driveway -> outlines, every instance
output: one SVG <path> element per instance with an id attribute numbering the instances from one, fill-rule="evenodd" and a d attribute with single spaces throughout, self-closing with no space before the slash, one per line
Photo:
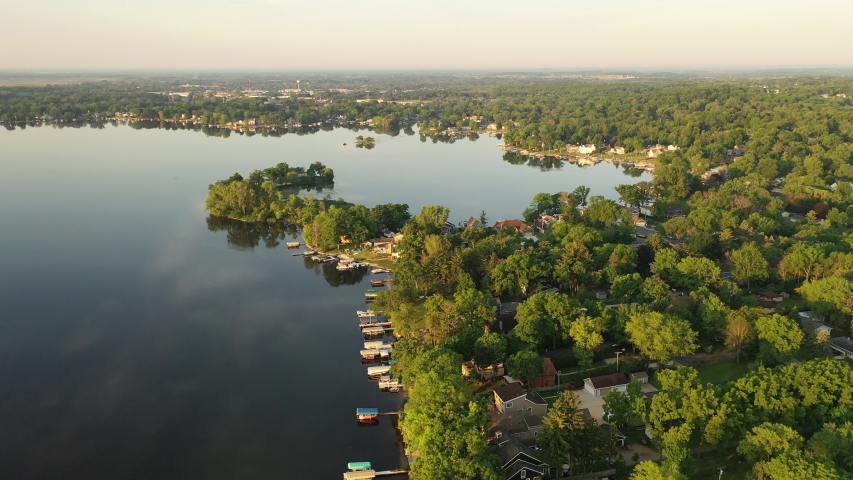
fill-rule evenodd
<path id="1" fill-rule="evenodd" d="M 581 404 L 580 408 L 587 408 L 592 418 L 593 418 L 600 424 L 607 423 L 602 419 L 603 413 L 604 397 L 595 397 L 584 389 L 583 389 L 573 391 L 577 395 L 578 399 Z M 659 390 L 656 387 L 648 383 L 642 383 L 642 391 L 645 393 L 657 392 Z"/>

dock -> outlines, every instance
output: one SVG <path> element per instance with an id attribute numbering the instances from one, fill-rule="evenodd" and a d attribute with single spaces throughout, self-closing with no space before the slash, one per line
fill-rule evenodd
<path id="1" fill-rule="evenodd" d="M 392 365 L 381 365 L 377 366 L 371 366 L 367 368 L 368 377 L 379 377 L 384 374 L 389 373 Z"/>
<path id="2" fill-rule="evenodd" d="M 364 349 L 389 349 L 389 350 L 393 348 L 393 342 L 386 342 L 379 340 L 373 341 L 364 341 Z"/>
<path id="3" fill-rule="evenodd" d="M 409 471 L 405 469 L 398 469 L 383 471 L 376 471 L 371 469 L 369 470 L 361 470 L 345 472 L 343 476 L 344 480 L 369 480 L 381 476 L 387 476 L 404 474 Z"/>
<path id="4" fill-rule="evenodd" d="M 392 323 L 390 322 L 361 322 L 365 325 L 359 325 L 364 329 L 365 329 L 373 327 L 390 327 L 392 328 L 386 328 L 383 330 L 393 330 Z"/>

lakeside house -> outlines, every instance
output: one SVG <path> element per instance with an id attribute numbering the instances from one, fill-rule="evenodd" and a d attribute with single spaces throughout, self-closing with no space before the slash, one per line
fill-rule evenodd
<path id="1" fill-rule="evenodd" d="M 608 150 L 607 152 L 608 154 L 617 155 L 622 155 L 626 154 L 626 151 L 624 147 L 620 147 L 616 146 L 618 147 L 613 147 Z"/>
<path id="2" fill-rule="evenodd" d="M 578 153 L 587 155 L 590 154 L 594 153 L 597 149 L 596 145 L 592 144 L 586 144 L 578 147 Z"/>
<path id="3" fill-rule="evenodd" d="M 534 232 L 533 228 L 528 225 L 520 220 L 502 220 L 495 223 L 494 228 L 498 230 L 501 230 L 506 227 L 511 227 L 515 233 L 520 235 L 526 238 L 530 238 L 534 237 Z"/>
<path id="4" fill-rule="evenodd" d="M 626 391 L 629 381 L 627 377 L 624 373 L 615 373 L 613 374 L 588 378 L 584 379 L 584 390 L 596 397 L 600 397 L 605 395 L 614 390 L 623 392 Z"/>
<path id="5" fill-rule="evenodd" d="M 442 233 L 449 235 L 453 235 L 454 234 L 456 229 L 454 225 L 450 222 L 446 221 L 442 227 Z"/>
<path id="6" fill-rule="evenodd" d="M 775 302 L 761 299 L 759 296 L 757 302 L 757 307 L 764 310 L 765 313 L 771 314 L 776 312 L 777 305 Z"/>

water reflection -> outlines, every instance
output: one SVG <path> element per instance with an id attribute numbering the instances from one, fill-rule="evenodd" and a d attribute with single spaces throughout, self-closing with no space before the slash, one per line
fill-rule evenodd
<path id="1" fill-rule="evenodd" d="M 262 241 L 266 248 L 276 248 L 289 238 L 295 238 L 299 233 L 299 229 L 295 225 L 283 223 L 247 223 L 213 215 L 209 215 L 206 220 L 208 230 L 212 232 L 227 231 L 226 237 L 229 247 L 238 250 L 250 251 L 259 246 Z"/>
<path id="2" fill-rule="evenodd" d="M 354 285 L 363 281 L 365 277 L 369 275 L 370 268 L 360 268 L 352 270 L 338 270 L 335 263 L 322 263 L 316 262 L 310 258 L 304 258 L 304 265 L 307 270 L 312 270 L 318 275 L 322 274 L 323 277 L 330 286 L 337 287 L 344 285 Z"/>
<path id="3" fill-rule="evenodd" d="M 227 232 L 226 238 L 229 248 L 240 251 L 251 251 L 262 244 L 269 249 L 277 248 L 290 241 L 301 239 L 301 231 L 296 225 L 283 223 L 247 223 L 223 217 L 209 215 L 206 220 L 208 230 L 212 232 Z M 338 270 L 335 263 L 320 263 L 309 257 L 303 257 L 304 266 L 306 270 L 313 270 L 317 275 L 321 275 L 331 287 L 338 287 L 344 285 L 354 285 L 363 281 L 365 277 L 369 275 L 370 268 L 361 268 L 353 270 Z M 298 249 L 292 252 L 297 253 Z"/>

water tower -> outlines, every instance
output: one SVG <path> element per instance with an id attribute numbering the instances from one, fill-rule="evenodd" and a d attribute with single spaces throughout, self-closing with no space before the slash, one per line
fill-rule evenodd
<path id="1" fill-rule="evenodd" d="M 300 80 L 297 80 L 297 90 L 301 90 L 300 84 Z"/>

